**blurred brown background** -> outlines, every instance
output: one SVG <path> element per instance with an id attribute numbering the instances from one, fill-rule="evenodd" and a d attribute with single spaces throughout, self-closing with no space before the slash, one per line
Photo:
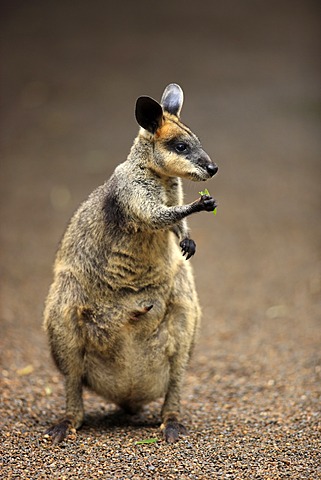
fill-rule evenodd
<path id="1" fill-rule="evenodd" d="M 11 393 L 11 374 L 31 363 L 36 379 L 41 365 L 45 380 L 54 373 L 41 327 L 43 302 L 49 286 L 55 249 L 70 216 L 81 201 L 110 175 L 116 165 L 125 159 L 138 128 L 133 115 L 136 98 L 143 94 L 159 99 L 164 87 L 171 82 L 178 82 L 186 93 L 182 118 L 200 137 L 205 148 L 220 167 L 219 174 L 206 186 L 219 203 L 217 216 L 202 214 L 189 219 L 198 250 L 193 260 L 204 316 L 199 345 L 187 381 L 185 399 L 199 380 L 207 382 L 220 399 L 225 391 L 217 381 L 232 364 L 236 370 L 230 381 L 235 383 L 240 376 L 250 382 L 266 373 L 267 382 L 290 382 L 317 399 L 315 375 L 319 374 L 321 269 L 320 248 L 321 230 L 320 225 L 320 6 L 313 0 L 250 1 L 118 1 L 14 1 L 2 1 L 1 13 L 1 360 L 7 387 Z M 186 201 L 195 199 L 203 185 L 185 183 Z M 63 409 L 62 398 L 55 400 L 50 397 L 43 408 Z M 25 388 L 23 376 L 14 387 L 16 392 Z M 213 425 L 215 416 L 206 418 L 207 425 Z M 202 401 L 213 393 L 203 390 Z M 198 415 L 196 407 L 189 414 Z"/>

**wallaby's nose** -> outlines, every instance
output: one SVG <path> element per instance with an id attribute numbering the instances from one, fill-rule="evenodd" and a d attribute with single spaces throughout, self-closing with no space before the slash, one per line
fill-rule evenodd
<path id="1" fill-rule="evenodd" d="M 217 165 L 213 164 L 208 164 L 206 168 L 206 169 L 208 173 L 211 177 L 215 175 L 217 173 L 218 169 Z"/>

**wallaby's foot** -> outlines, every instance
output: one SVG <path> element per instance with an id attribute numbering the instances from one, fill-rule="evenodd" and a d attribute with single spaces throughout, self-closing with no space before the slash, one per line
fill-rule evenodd
<path id="1" fill-rule="evenodd" d="M 170 419 L 168 419 L 161 427 L 163 431 L 163 435 L 166 442 L 169 443 L 174 443 L 178 440 L 180 435 L 187 435 L 187 430 L 185 426 L 180 423 L 174 418 Z"/>
<path id="2" fill-rule="evenodd" d="M 188 238 L 184 238 L 180 243 L 181 251 L 182 249 L 183 256 L 188 255 L 186 256 L 186 260 L 187 260 L 193 256 L 195 254 L 196 250 L 196 245 L 194 241 L 192 239 Z"/>
<path id="3" fill-rule="evenodd" d="M 149 305 L 142 308 L 132 311 L 130 315 L 130 320 L 137 320 L 143 315 L 144 315 L 150 311 L 153 307 L 153 305 Z"/>
<path id="4" fill-rule="evenodd" d="M 212 197 L 208 195 L 202 195 L 200 199 L 197 202 L 199 211 L 212 211 L 217 207 L 217 203 L 215 199 Z"/>
<path id="5" fill-rule="evenodd" d="M 57 444 L 63 441 L 66 437 L 72 425 L 71 421 L 68 419 L 66 419 L 49 428 L 45 433 L 51 436 L 53 444 Z"/>

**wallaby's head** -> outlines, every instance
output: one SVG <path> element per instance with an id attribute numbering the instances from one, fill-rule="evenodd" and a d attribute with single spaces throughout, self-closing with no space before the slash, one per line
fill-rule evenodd
<path id="1" fill-rule="evenodd" d="M 180 114 L 183 103 L 183 92 L 179 85 L 172 83 L 165 88 L 160 104 L 149 96 L 142 96 L 137 99 L 135 113 L 138 124 L 142 127 L 141 134 L 150 141 L 153 148 L 152 163 L 151 167 L 158 173 L 163 176 L 176 177 L 180 177 L 195 181 L 204 181 L 216 174 L 218 168 L 203 149 L 197 136 L 185 125 L 180 120 Z"/>

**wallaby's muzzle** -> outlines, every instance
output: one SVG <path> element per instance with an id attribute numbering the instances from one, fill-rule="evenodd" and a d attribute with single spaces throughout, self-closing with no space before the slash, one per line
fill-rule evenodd
<path id="1" fill-rule="evenodd" d="M 207 171 L 210 176 L 212 177 L 216 174 L 218 170 L 218 166 L 215 164 L 208 164 L 206 168 Z"/>
<path id="2" fill-rule="evenodd" d="M 201 167 L 202 170 L 206 172 L 206 177 L 208 178 L 212 177 L 216 174 L 218 170 L 218 166 L 213 162 L 212 161 L 208 154 L 204 151 L 202 151 L 196 163 L 197 163 L 198 167 Z"/>

